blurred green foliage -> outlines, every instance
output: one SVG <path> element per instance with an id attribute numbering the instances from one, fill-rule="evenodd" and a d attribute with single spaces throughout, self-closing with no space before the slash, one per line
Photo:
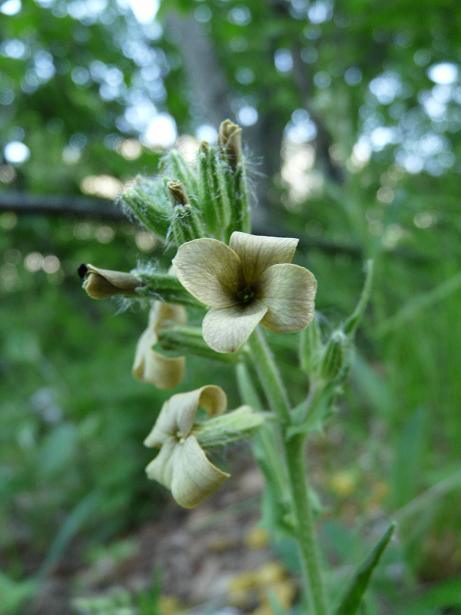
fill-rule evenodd
<path id="1" fill-rule="evenodd" d="M 382 600 L 370 601 L 369 612 L 423 615 L 459 608 L 461 562 L 459 492 L 460 407 L 461 289 L 461 223 L 458 212 L 461 88 L 458 69 L 461 14 L 453 1 L 380 3 L 372 0 L 243 2 L 232 0 L 162 2 L 156 21 L 144 21 L 147 3 L 135 4 L 138 20 L 125 2 L 40 0 L 0 2 L 0 205 L 9 194 L 71 196 L 116 194 L 120 184 L 139 173 L 154 173 L 163 146 L 178 132 L 212 139 L 215 121 L 230 113 L 245 126 L 256 193 L 263 196 L 255 218 L 263 231 L 301 236 L 305 260 L 319 279 L 318 307 L 324 327 L 331 328 L 353 308 L 362 283 L 362 261 L 375 258 L 376 280 L 369 313 L 359 336 L 346 403 L 339 409 L 331 445 L 320 451 L 326 499 L 342 521 L 324 524 L 326 552 L 341 565 L 349 548 L 359 563 L 369 548 L 348 531 L 347 502 L 364 525 L 381 514 L 401 516 L 400 543 L 375 585 Z M 115 303 L 92 303 L 81 293 L 75 271 L 81 261 L 127 270 L 139 259 L 166 258 L 162 247 L 130 223 L 27 215 L 12 210 L 0 215 L 0 503 L 1 592 L 18 605 L 32 593 L 34 575 L 48 572 L 62 558 L 71 542 L 82 552 L 157 514 L 164 495 L 144 479 L 143 467 L 149 458 L 141 444 L 165 395 L 131 380 L 130 370 L 136 339 L 144 328 L 145 314 L 132 308 L 119 319 Z M 290 368 L 295 346 L 275 336 L 292 389 L 300 392 L 304 377 Z M 353 479 L 347 497 L 330 485 L 346 466 Z M 209 371 L 210 364 L 196 362 L 189 369 L 185 389 Z M 86 181 L 95 176 L 117 180 L 108 186 Z M 221 368 L 215 378 L 236 394 Z M 432 487 L 434 495 L 418 506 L 418 495 Z M 392 575 L 398 565 L 405 568 L 397 583 Z M 196 71 L 193 75 L 189 56 L 193 50 Z"/>

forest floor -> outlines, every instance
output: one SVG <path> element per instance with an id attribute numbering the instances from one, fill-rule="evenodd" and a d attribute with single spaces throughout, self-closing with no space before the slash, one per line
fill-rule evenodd
<path id="1" fill-rule="evenodd" d="M 108 545 L 102 556 L 89 566 L 70 556 L 49 575 L 31 607 L 30 615 L 61 615 L 98 613 L 102 615 L 134 615 L 141 611 L 133 606 L 132 597 L 152 588 L 154 575 L 158 579 L 161 589 L 157 609 L 142 611 L 150 615 L 172 615 L 180 613 L 236 615 L 240 613 L 271 614 L 267 593 L 269 589 L 274 590 L 280 604 L 290 606 L 296 597 L 295 583 L 270 550 L 266 532 L 258 526 L 263 482 L 258 469 L 245 454 L 227 485 L 200 507 L 190 511 L 181 510 L 172 502 L 167 503 L 158 520 L 146 523 L 113 545 Z"/>

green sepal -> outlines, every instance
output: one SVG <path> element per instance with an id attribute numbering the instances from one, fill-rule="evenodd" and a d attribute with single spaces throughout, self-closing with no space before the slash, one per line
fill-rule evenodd
<path id="1" fill-rule="evenodd" d="M 351 580 L 337 608 L 334 612 L 334 615 L 355 615 L 360 607 L 365 592 L 369 584 L 372 575 L 392 537 L 395 530 L 396 524 L 392 523 L 369 554 L 358 568 Z"/>
<path id="2" fill-rule="evenodd" d="M 314 375 L 318 369 L 323 350 L 323 346 L 317 313 L 309 326 L 302 330 L 299 341 L 299 360 L 301 369 L 310 376 Z"/>
<path id="3" fill-rule="evenodd" d="M 226 164 L 222 162 L 216 148 L 210 147 L 208 150 L 208 161 L 209 185 L 211 185 L 212 197 L 216 214 L 217 226 L 216 230 L 220 238 L 225 238 L 227 229 L 230 223 L 232 215 L 231 208 L 231 204 L 226 184 L 225 174 Z"/>
<path id="4" fill-rule="evenodd" d="M 244 350 L 234 353 L 218 353 L 214 351 L 207 345 L 203 339 L 201 328 L 189 326 L 173 326 L 161 330 L 158 335 L 158 349 L 164 354 L 171 357 L 176 357 L 183 356 L 188 354 L 220 362 L 235 364 L 242 360 Z"/>
<path id="5" fill-rule="evenodd" d="M 202 217 L 208 233 L 213 236 L 219 237 L 218 222 L 218 213 L 215 207 L 213 195 L 213 185 L 209 160 L 210 145 L 206 142 L 202 142 L 198 154 L 198 166 L 200 181 L 200 200 Z"/>
<path id="6" fill-rule="evenodd" d="M 175 206 L 171 220 L 169 235 L 177 247 L 190 240 L 201 238 L 206 234 L 197 211 L 189 204 Z"/>
<path id="7" fill-rule="evenodd" d="M 193 168 L 186 162 L 181 154 L 176 150 L 172 150 L 165 155 L 162 160 L 162 167 L 166 175 L 170 176 L 175 180 L 179 181 L 183 184 L 187 194 L 191 198 L 191 202 L 197 197 L 199 190 L 199 183 L 198 178 Z"/>
<path id="8" fill-rule="evenodd" d="M 233 175 L 233 201 L 231 225 L 231 231 L 240 231 L 248 233 L 251 232 L 251 215 L 249 194 L 246 173 L 245 160 L 242 158 Z"/>
<path id="9" fill-rule="evenodd" d="M 249 437 L 270 418 L 270 414 L 255 411 L 249 406 L 243 406 L 235 410 L 214 418 L 208 420 L 194 428 L 193 433 L 202 447 L 209 448 L 219 446 L 224 446 L 236 441 Z"/>
<path id="10" fill-rule="evenodd" d="M 168 274 L 139 269 L 132 271 L 142 282 L 142 286 L 136 289 L 136 294 L 141 297 L 147 297 L 169 303 L 195 307 L 199 306 L 198 302 L 187 292 L 176 277 Z"/>

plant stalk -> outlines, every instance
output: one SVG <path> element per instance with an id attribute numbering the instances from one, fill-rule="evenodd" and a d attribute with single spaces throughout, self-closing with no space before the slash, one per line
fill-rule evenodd
<path id="1" fill-rule="evenodd" d="M 276 365 L 271 351 L 267 343 L 262 330 L 258 327 L 249 340 L 249 344 L 254 361 L 254 365 L 260 381 L 266 395 L 270 408 L 277 414 L 283 426 L 290 424 L 290 404 L 284 384 L 279 371 Z"/>
<path id="2" fill-rule="evenodd" d="M 292 503 L 296 527 L 296 534 L 305 584 L 308 589 L 308 596 L 311 610 L 316 615 L 328 615 L 328 610 L 322 572 L 321 559 L 315 532 L 315 521 L 309 495 L 309 488 L 306 469 L 305 444 L 305 437 L 300 435 L 290 439 L 286 444 L 285 448 L 292 499 Z"/>
<path id="3" fill-rule="evenodd" d="M 304 590 L 309 602 L 313 615 L 328 615 L 328 611 L 322 573 L 320 554 L 316 538 L 314 516 L 309 495 L 305 458 L 305 434 L 290 438 L 285 438 L 283 443 L 284 451 L 284 460 L 287 470 L 291 496 L 291 506 L 296 525 L 295 538 L 297 542 L 302 566 Z M 257 373 L 271 409 L 277 414 L 285 431 L 291 424 L 289 399 L 283 381 L 271 351 L 265 339 L 263 332 L 258 328 L 250 339 L 249 343 Z"/>

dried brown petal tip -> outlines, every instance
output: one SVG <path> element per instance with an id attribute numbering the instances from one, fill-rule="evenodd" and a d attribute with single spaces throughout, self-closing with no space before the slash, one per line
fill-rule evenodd
<path id="1" fill-rule="evenodd" d="M 103 299 L 117 295 L 131 295 L 135 294 L 135 290 L 142 285 L 140 279 L 133 275 L 128 273 L 103 269 L 95 267 L 90 264 L 83 264 L 79 267 L 78 272 L 83 281 L 83 288 L 90 297 L 97 300 Z"/>
<path id="2" fill-rule="evenodd" d="M 173 181 L 169 181 L 167 185 L 170 195 L 172 199 L 173 205 L 177 206 L 178 205 L 184 205 L 188 204 L 188 199 L 183 185 L 180 181 L 174 180 Z"/>
<path id="3" fill-rule="evenodd" d="M 220 147 L 224 158 L 226 159 L 230 167 L 235 170 L 242 157 L 242 140 L 241 135 L 242 131 L 240 127 L 227 118 L 221 124 L 219 128 L 218 141 Z"/>

